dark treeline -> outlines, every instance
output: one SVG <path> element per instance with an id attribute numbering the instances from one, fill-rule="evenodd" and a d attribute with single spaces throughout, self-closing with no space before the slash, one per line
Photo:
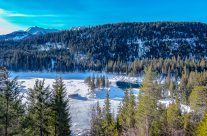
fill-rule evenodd
<path id="1" fill-rule="evenodd" d="M 101 77 L 97 76 L 95 78 L 94 74 L 91 78 L 91 76 L 87 77 L 84 81 L 90 88 L 90 90 L 94 91 L 95 89 L 100 88 L 109 88 L 110 83 L 108 78 L 104 76 L 99 76 Z"/>
<path id="2" fill-rule="evenodd" d="M 174 76 L 179 77 L 182 75 L 182 70 L 183 72 L 186 68 L 188 72 L 195 71 L 201 72 L 207 70 L 207 61 L 204 59 L 199 60 L 189 59 L 182 59 L 179 57 L 174 57 L 170 59 L 162 59 L 164 58 L 156 59 L 150 59 L 136 60 L 132 63 L 130 64 L 119 62 L 121 61 L 115 62 L 109 62 L 107 66 L 107 71 L 110 72 L 126 73 L 130 75 L 138 75 L 143 74 L 144 68 L 147 67 L 152 66 L 154 70 L 155 69 L 157 74 L 163 75 L 165 76 L 169 74 L 169 73 Z"/>
<path id="3" fill-rule="evenodd" d="M 126 70 L 125 67 L 131 67 L 129 65 L 137 59 L 153 59 L 166 58 L 164 59 L 180 56 L 181 60 L 185 62 L 185 58 L 189 58 L 195 61 L 201 61 L 202 58 L 206 57 L 207 47 L 207 25 L 203 23 L 189 22 L 152 22 L 150 23 L 124 23 L 110 24 L 91 27 L 73 29 L 49 34 L 42 36 L 37 36 L 27 39 L 19 41 L 0 41 L 0 64 L 7 67 L 10 70 L 21 71 L 25 70 L 38 71 L 44 70 L 63 71 L 72 71 L 77 70 L 81 71 L 86 70 L 95 70 L 102 71 L 106 69 L 116 72 L 122 72 Z M 113 65 L 113 69 L 109 65 Z M 129 68 L 127 71 L 130 72 Z"/>
<path id="4" fill-rule="evenodd" d="M 153 136 L 203 136 L 207 135 L 207 79 L 207 72 L 197 73 L 199 72 L 190 72 L 192 73 L 183 72 L 182 79 L 180 83 L 174 79 L 168 76 L 164 84 L 160 83 L 155 73 L 153 72 L 152 67 L 145 68 L 145 76 L 141 86 L 140 91 L 138 98 L 135 97 L 132 90 L 126 90 L 125 95 L 119 107 L 117 117 L 112 113 L 108 91 L 106 91 L 106 99 L 103 108 L 100 107 L 99 103 L 96 104 L 91 111 L 91 127 L 90 134 L 93 136 L 105 136 L 103 135 L 112 136 Z M 167 106 L 160 103 L 160 99 L 171 98 L 171 103 Z M 184 110 L 182 106 L 183 104 L 188 105 L 191 109 L 190 111 Z"/>
<path id="5" fill-rule="evenodd" d="M 8 78 L 8 73 L 5 69 L 1 69 L 0 72 L 0 135 L 3 136 L 68 136 L 72 134 L 70 129 L 71 125 L 71 119 L 69 109 L 69 102 L 66 96 L 66 92 L 64 84 L 61 78 L 57 79 L 53 84 L 52 90 L 49 89 L 49 87 L 45 87 L 44 81 L 36 80 L 34 87 L 30 89 L 26 92 L 26 96 L 23 96 L 23 91 L 19 85 L 16 79 L 12 79 L 12 80 Z M 26 98 L 26 103 L 23 103 L 24 98 Z"/>
<path id="6" fill-rule="evenodd" d="M 33 55 L 33 61 L 29 62 L 26 57 L 22 58 L 22 61 L 15 61 L 15 65 L 14 62 L 10 61 L 6 62 L 9 64 L 7 66 L 9 70 L 20 71 L 53 71 L 64 72 L 79 71 L 83 72 L 84 71 L 100 71 L 113 72 L 122 74 L 133 75 L 142 75 L 143 73 L 144 68 L 150 66 L 151 64 L 158 74 L 165 76 L 169 73 L 177 77 L 179 77 L 182 75 L 182 71 L 186 68 L 189 72 L 194 71 L 200 72 L 205 71 L 207 70 L 207 63 L 206 59 L 202 59 L 198 60 L 194 59 L 182 59 L 179 57 L 175 57 L 167 59 L 159 58 L 161 59 L 148 59 L 136 60 L 130 63 L 128 63 L 121 61 L 109 61 L 105 66 L 100 63 L 99 64 L 95 64 L 91 61 L 90 64 L 81 63 L 83 64 L 77 64 L 74 62 L 68 62 L 63 59 L 60 61 L 56 61 L 54 58 L 52 61 L 50 57 L 47 58 L 47 60 L 42 59 L 41 55 L 37 55 L 34 57 Z M 28 62 L 29 63 L 24 63 L 24 60 Z M 54 66 L 52 66 L 53 64 L 54 62 Z"/>

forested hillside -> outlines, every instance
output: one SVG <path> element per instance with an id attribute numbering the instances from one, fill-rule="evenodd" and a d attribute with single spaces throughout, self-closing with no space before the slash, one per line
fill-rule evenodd
<path id="1" fill-rule="evenodd" d="M 0 41 L 0 54 L 1 52 L 0 60 L 0 64 L 7 67 L 8 69 L 17 71 L 20 70 L 30 70 L 35 71 L 39 70 L 60 71 L 89 70 L 105 70 L 109 65 L 113 65 L 115 72 L 118 68 L 114 65 L 121 64 L 126 66 L 124 67 L 129 67 L 135 60 L 139 60 L 157 58 L 155 59 L 164 58 L 181 58 L 182 61 L 187 58 L 191 60 L 199 60 L 206 57 L 207 49 L 207 24 L 194 22 L 153 22 L 149 23 L 122 23 L 101 25 L 92 27 L 77 28 L 44 35 L 40 36 L 36 36 L 28 39 L 17 41 Z"/>

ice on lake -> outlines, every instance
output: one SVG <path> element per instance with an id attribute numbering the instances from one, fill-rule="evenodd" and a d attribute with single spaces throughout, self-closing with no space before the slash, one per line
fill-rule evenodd
<path id="1" fill-rule="evenodd" d="M 99 101 L 100 105 L 103 106 L 104 104 L 104 100 L 106 96 L 105 89 L 97 89 L 92 97 L 90 89 L 87 84 L 84 83 L 84 79 L 88 77 L 89 76 L 103 76 L 103 75 L 109 78 L 110 84 L 111 82 L 109 89 L 109 96 L 111 100 L 111 110 L 115 115 L 117 112 L 117 110 L 124 95 L 124 91 L 116 85 L 116 82 L 122 80 L 126 81 L 133 82 L 138 79 L 134 78 L 128 78 L 122 75 L 113 74 L 102 72 L 87 72 L 83 73 L 79 72 L 64 73 L 46 72 L 10 72 L 10 74 L 11 78 L 18 77 L 18 80 L 21 84 L 24 90 L 25 96 L 28 89 L 29 88 L 33 88 L 34 84 L 37 79 L 41 80 L 45 79 L 45 86 L 50 86 L 51 88 L 53 83 L 57 77 L 62 77 L 66 87 L 68 96 L 70 99 L 70 110 L 72 118 L 72 131 L 74 136 L 83 135 L 90 127 L 90 112 L 93 105 Z M 137 88 L 133 90 L 135 95 L 137 95 L 139 91 L 139 89 Z M 25 102 L 26 100 L 24 97 L 23 101 Z"/>

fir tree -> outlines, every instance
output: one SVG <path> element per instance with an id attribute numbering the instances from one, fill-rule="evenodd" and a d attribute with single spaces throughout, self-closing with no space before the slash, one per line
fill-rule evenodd
<path id="1" fill-rule="evenodd" d="M 150 130 L 150 136 L 152 135 L 153 136 L 158 136 L 167 134 L 166 131 L 166 124 L 167 124 L 166 122 L 166 118 L 165 111 L 161 109 L 158 109 L 158 111 L 155 118 L 153 119 Z"/>
<path id="2" fill-rule="evenodd" d="M 108 89 L 107 91 L 106 89 L 106 97 L 104 106 L 103 119 L 102 126 L 104 134 L 104 135 L 111 136 L 118 136 L 118 133 L 115 121 L 113 116 L 112 115 L 110 107 L 111 108 L 110 104 L 109 93 Z"/>
<path id="3" fill-rule="evenodd" d="M 38 135 L 41 136 L 48 135 L 54 132 L 51 125 L 52 114 L 51 101 L 51 92 L 49 91 L 49 87 L 44 88 L 44 80 L 42 81 L 36 80 L 35 84 L 33 89 L 29 89 L 28 92 L 27 103 L 28 101 L 28 111 L 27 115 L 28 121 L 28 127 L 26 131 L 28 136 Z"/>
<path id="4" fill-rule="evenodd" d="M 95 84 L 95 76 L 93 75 L 92 79 L 91 77 L 91 81 L 90 88 L 91 86 L 91 91 L 94 92 L 96 87 Z"/>
<path id="5" fill-rule="evenodd" d="M 165 88 L 166 90 L 169 89 L 170 84 L 171 80 L 171 77 L 169 71 L 168 74 L 165 80 Z"/>
<path id="6" fill-rule="evenodd" d="M 171 79 L 170 81 L 169 89 L 170 93 L 170 96 L 172 99 L 175 94 L 175 87 L 176 89 L 175 84 Z"/>
<path id="7" fill-rule="evenodd" d="M 129 91 L 127 90 L 125 90 L 125 93 L 122 104 L 119 109 L 118 116 L 118 121 L 119 129 L 121 133 L 127 132 L 130 127 L 130 115 L 128 114 L 130 101 L 129 98 Z"/>
<path id="8" fill-rule="evenodd" d="M 157 110 L 157 99 L 159 94 L 158 93 L 157 86 L 155 85 L 155 81 L 154 74 L 151 67 L 145 69 L 145 74 L 144 79 L 142 83 L 142 85 L 140 89 L 140 93 L 138 99 L 139 100 L 137 105 L 136 112 L 136 126 L 140 129 L 141 129 L 142 134 L 140 135 L 144 135 L 149 136 L 150 134 L 150 129 L 154 118 L 155 118 Z"/>
<path id="9" fill-rule="evenodd" d="M 123 99 L 122 105 L 120 106 L 118 114 L 118 126 L 120 133 L 125 134 L 123 133 L 128 133 L 129 130 L 134 128 L 135 126 L 135 97 L 131 89 L 130 91 L 126 90 L 125 90 L 125 95 Z"/>
<path id="10" fill-rule="evenodd" d="M 183 128 L 183 117 L 182 117 L 180 108 L 180 104 L 177 98 L 176 101 L 176 102 L 169 105 L 169 107 L 167 109 L 167 120 L 169 131 L 169 132 L 171 135 L 175 135 L 175 132 Z"/>
<path id="11" fill-rule="evenodd" d="M 6 136 L 17 135 L 23 135 L 24 133 L 23 122 L 24 124 L 24 109 L 23 105 L 21 101 L 22 97 L 21 93 L 21 89 L 20 89 L 16 78 L 12 80 L 11 81 L 8 77 L 8 73 L 5 69 L 4 71 L 1 71 L 1 76 L 0 80 L 1 84 L 0 89 L 0 135 Z"/>
<path id="12" fill-rule="evenodd" d="M 104 130 L 103 132 L 102 126 L 103 118 L 101 108 L 99 104 L 99 102 L 97 102 L 95 106 L 94 105 L 91 112 L 91 116 L 90 125 L 91 126 L 90 131 L 91 136 L 99 136 L 104 135 Z"/>
<path id="13" fill-rule="evenodd" d="M 136 106 L 135 95 L 133 93 L 132 89 L 130 89 L 129 100 L 130 98 L 129 114 L 130 112 L 129 116 L 130 114 L 130 127 L 134 128 L 135 126 L 135 114 L 136 110 L 135 112 Z"/>
<path id="14" fill-rule="evenodd" d="M 182 97 L 182 101 L 183 103 L 187 103 L 189 95 L 190 95 L 187 89 L 188 79 L 188 74 L 186 66 L 185 65 L 184 72 L 182 73 L 182 77 L 180 83 L 180 90 L 181 92 L 180 93 Z"/>
<path id="15" fill-rule="evenodd" d="M 101 79 L 101 87 L 104 88 L 105 88 L 105 76 L 102 76 Z"/>
<path id="16" fill-rule="evenodd" d="M 67 136 L 71 135 L 71 129 L 70 131 L 71 125 L 71 117 L 69 111 L 69 101 L 66 94 L 66 89 L 64 84 L 62 78 L 57 78 L 53 85 L 52 108 L 54 113 L 54 135 L 57 136 Z"/>
<path id="17" fill-rule="evenodd" d="M 195 86 L 197 87 L 193 87 L 195 88 L 193 89 L 189 99 L 190 103 L 190 107 L 194 110 L 194 112 L 198 113 L 202 113 L 203 111 L 207 110 L 207 87 L 205 86 Z"/>

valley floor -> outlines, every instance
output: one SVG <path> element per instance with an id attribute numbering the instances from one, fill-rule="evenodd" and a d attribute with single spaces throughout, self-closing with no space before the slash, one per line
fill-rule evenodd
<path id="1" fill-rule="evenodd" d="M 92 73 L 94 72 L 81 73 L 75 72 L 77 73 L 66 73 L 62 74 L 58 73 L 36 72 L 10 72 L 11 78 L 18 76 L 18 80 L 21 85 L 21 86 L 24 91 L 22 92 L 24 95 L 23 101 L 25 104 L 26 100 L 26 93 L 29 88 L 33 88 L 34 84 L 37 79 L 41 80 L 45 79 L 45 87 L 49 85 L 51 89 L 53 83 L 57 77 L 62 77 L 66 87 L 68 98 L 69 96 L 70 104 L 70 110 L 72 118 L 72 131 L 74 136 L 80 136 L 87 132 L 90 128 L 90 117 L 91 113 L 90 112 L 93 106 L 99 101 L 100 105 L 102 106 L 104 105 L 105 93 L 105 89 L 97 89 L 95 90 L 95 94 L 91 93 L 91 91 L 89 87 L 83 80 L 89 76 L 92 76 L 103 75 L 108 77 L 110 82 L 110 86 L 109 91 L 110 89 L 109 94 L 111 105 L 111 111 L 115 116 L 117 113 L 117 111 L 120 104 L 124 95 L 124 90 L 118 87 L 116 84 L 117 81 L 133 82 L 137 82 L 139 83 L 142 81 L 143 77 L 129 77 L 121 75 L 104 73 Z M 174 100 L 170 99 L 163 99 L 159 101 L 159 102 L 167 106 Z M 185 112 L 190 112 L 190 108 L 189 107 L 185 105 L 181 105 L 182 111 Z M 136 97 L 138 97 L 137 96 L 139 92 L 139 88 L 133 88 L 133 91 Z"/>
<path id="2" fill-rule="evenodd" d="M 118 76 L 114 74 L 98 73 L 67 73 L 63 74 L 51 73 L 47 73 L 25 72 L 21 72 L 17 73 L 11 72 L 11 77 L 13 77 L 18 76 L 18 80 L 20 83 L 24 91 L 24 97 L 23 101 L 26 102 L 26 93 L 28 89 L 29 88 L 33 88 L 34 84 L 37 79 L 41 80 L 45 79 L 45 86 L 51 86 L 55 80 L 54 79 L 59 76 L 63 77 L 65 85 L 67 90 L 67 94 L 70 99 L 70 110 L 72 118 L 72 129 L 73 133 L 75 136 L 82 135 L 87 132 L 90 127 L 90 113 L 91 109 L 98 100 L 101 106 L 105 105 L 104 104 L 105 94 L 105 90 L 103 89 L 97 89 L 94 94 L 92 94 L 90 89 L 86 83 L 84 83 L 84 79 L 89 76 L 98 75 L 104 75 L 108 77 L 110 82 L 111 82 L 110 87 L 110 91 L 109 93 L 111 101 L 111 111 L 116 115 L 119 106 L 124 95 L 124 91 L 116 86 L 116 82 L 119 81 L 129 81 L 129 82 L 137 80 L 137 78 L 131 78 L 123 76 Z M 137 89 L 132 89 L 134 90 L 134 94 L 137 95 L 139 91 L 138 87 Z"/>

